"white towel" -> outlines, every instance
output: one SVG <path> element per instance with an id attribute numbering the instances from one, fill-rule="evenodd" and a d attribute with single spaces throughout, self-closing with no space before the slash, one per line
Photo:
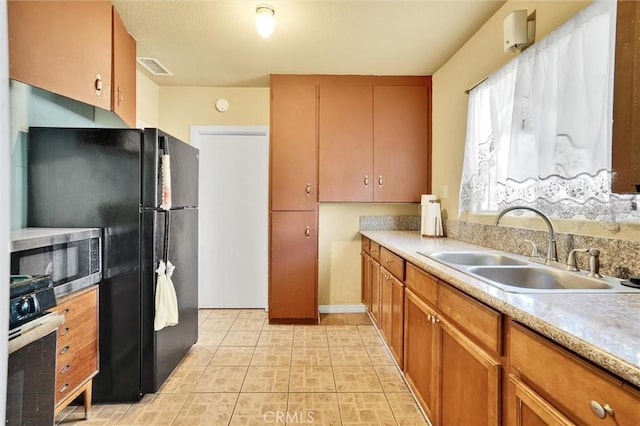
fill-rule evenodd
<path id="1" fill-rule="evenodd" d="M 154 331 L 158 331 L 167 326 L 173 326 L 177 324 L 179 317 L 176 293 L 171 278 L 175 267 L 168 260 L 167 265 L 161 260 L 157 269 L 157 280 L 155 306 Z"/>

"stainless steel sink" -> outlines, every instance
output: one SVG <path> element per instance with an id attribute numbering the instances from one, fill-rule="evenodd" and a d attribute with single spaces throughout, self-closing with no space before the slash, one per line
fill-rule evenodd
<path id="1" fill-rule="evenodd" d="M 418 253 L 501 289 L 508 292 L 531 293 L 640 293 L 640 290 L 621 285 L 620 280 L 612 277 L 595 278 L 587 277 L 585 272 L 572 272 L 526 260 L 520 256 L 496 251 L 456 251 L 428 253 L 419 251 Z"/>
<path id="2" fill-rule="evenodd" d="M 613 286 L 603 279 L 590 278 L 574 272 L 527 266 L 528 267 L 473 267 L 468 269 L 468 272 L 477 275 L 500 285 L 525 289 L 538 290 L 610 290 Z"/>
<path id="3" fill-rule="evenodd" d="M 528 263 L 499 253 L 486 252 L 439 252 L 437 253 L 426 254 L 430 257 L 443 262 L 459 265 L 477 266 L 484 265 L 488 266 L 499 265 L 525 265 Z"/>

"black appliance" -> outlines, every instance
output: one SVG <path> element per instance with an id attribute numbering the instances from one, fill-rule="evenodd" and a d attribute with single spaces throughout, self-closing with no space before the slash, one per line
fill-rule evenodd
<path id="1" fill-rule="evenodd" d="M 64 318 L 56 313 L 47 313 L 46 310 L 56 306 L 56 300 L 53 287 L 53 282 L 49 276 L 23 276 L 11 276 L 10 287 L 8 360 L 6 414 L 6 424 L 19 426 L 26 425 L 52 425 L 54 421 L 55 399 L 55 377 L 57 328 Z"/>
<path id="2" fill-rule="evenodd" d="M 41 227 L 98 227 L 103 229 L 103 255 L 102 280 L 99 285 L 99 347 L 100 371 L 93 381 L 93 400 L 100 402 L 138 401 L 145 393 L 156 392 L 197 339 L 198 263 L 198 150 L 191 146 L 157 129 L 30 128 L 28 144 L 28 192 L 27 225 Z M 164 248 L 165 229 L 169 229 L 168 259 L 176 266 L 172 278 L 178 300 L 179 324 L 154 332 L 156 272 L 158 262 L 166 256 Z M 162 193 L 160 156 L 170 154 L 171 162 L 172 209 L 167 211 L 161 209 Z"/>

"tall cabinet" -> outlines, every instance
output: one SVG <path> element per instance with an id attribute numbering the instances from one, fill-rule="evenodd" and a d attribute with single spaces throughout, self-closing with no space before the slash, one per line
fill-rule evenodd
<path id="1" fill-rule="evenodd" d="M 317 212 L 316 107 L 317 91 L 315 84 L 297 79 L 293 76 L 275 76 L 271 77 L 271 133 L 270 156 L 270 205 L 269 322 L 279 322 L 318 323 L 317 281 Z"/>
<path id="2" fill-rule="evenodd" d="M 430 192 L 431 150 L 431 78 L 426 76 L 271 75 L 270 215 L 269 321 L 274 322 L 316 323 L 318 319 L 318 202 L 391 202 L 418 203 L 421 194 Z M 362 264 L 368 278 L 363 296 L 376 322 L 401 323 L 402 282 L 381 281 L 378 246 L 373 244 L 367 264 Z M 402 333 L 389 327 L 387 332 L 394 343 L 394 355 L 401 363 Z M 382 298 L 389 300 L 391 309 L 382 313 L 380 309 Z"/>

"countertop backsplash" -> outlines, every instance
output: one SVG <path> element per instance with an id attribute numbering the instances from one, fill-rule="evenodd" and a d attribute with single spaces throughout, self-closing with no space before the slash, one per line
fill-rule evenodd
<path id="1" fill-rule="evenodd" d="M 395 230 L 399 231 L 420 231 L 420 216 L 360 216 L 360 231 L 367 231 Z"/>
<path id="2" fill-rule="evenodd" d="M 446 235 L 450 238 L 483 246 L 526 256 L 531 255 L 531 245 L 524 242 L 525 238 L 533 241 L 537 246 L 541 256 L 546 256 L 548 232 L 544 231 L 474 223 L 455 220 L 447 220 L 446 225 Z M 556 242 L 559 261 L 565 262 L 569 251 L 578 248 L 596 248 L 600 250 L 600 272 L 606 275 L 622 278 L 627 278 L 631 275 L 640 275 L 640 242 L 636 241 L 606 238 L 594 236 L 577 235 L 562 233 L 556 233 Z M 577 255 L 577 260 L 579 269 L 587 269 L 588 259 L 586 255 Z"/>

